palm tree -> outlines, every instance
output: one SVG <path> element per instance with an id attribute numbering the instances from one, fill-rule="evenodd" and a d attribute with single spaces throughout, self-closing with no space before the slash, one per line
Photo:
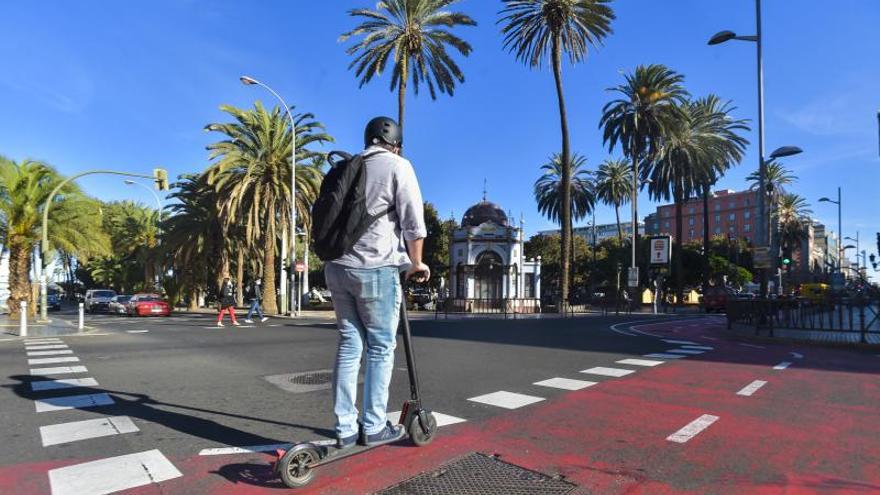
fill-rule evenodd
<path id="1" fill-rule="evenodd" d="M 37 305 L 33 304 L 29 275 L 31 268 L 31 254 L 41 238 L 43 208 L 51 192 L 63 179 L 52 167 L 40 162 L 25 160 L 21 164 L 0 156 L 0 241 L 9 251 L 9 280 L 10 296 L 7 303 L 11 317 L 18 314 L 20 301 L 30 301 L 29 312 L 33 314 Z M 49 213 L 48 234 L 51 250 L 59 250 L 72 254 L 82 261 L 109 252 L 109 240 L 101 228 L 98 201 L 84 196 L 75 184 L 70 183 L 64 186 L 54 199 Z"/>
<path id="2" fill-rule="evenodd" d="M 223 228 L 220 222 L 219 199 L 214 187 L 209 184 L 205 174 L 182 175 L 172 187 L 173 192 L 168 197 L 175 201 L 166 206 L 171 215 L 162 222 L 162 249 L 169 253 L 174 261 L 175 270 L 184 280 L 185 290 L 189 291 L 189 309 L 194 310 L 198 308 L 199 291 L 204 289 L 209 283 L 218 285 L 216 269 L 215 261 L 220 258 L 220 253 L 223 249 Z"/>
<path id="3" fill-rule="evenodd" d="M 562 63 L 563 51 L 568 55 L 569 62 L 573 64 L 582 61 L 587 55 L 589 46 L 597 47 L 611 31 L 610 24 L 616 18 L 609 4 L 611 0 L 504 0 L 505 6 L 500 13 L 499 23 L 503 23 L 504 46 L 520 61 L 532 68 L 540 67 L 549 56 L 554 76 L 562 137 L 561 156 L 561 184 L 562 194 L 561 223 L 562 231 L 561 242 L 562 264 L 561 296 L 563 303 L 568 302 L 569 278 L 571 259 L 570 243 L 571 235 L 571 193 L 572 167 L 567 116 L 562 83 Z"/>
<path id="4" fill-rule="evenodd" d="M 734 109 L 729 102 L 723 103 L 715 94 L 693 101 L 684 102 L 676 113 L 679 118 L 668 127 L 656 160 L 642 171 L 642 178 L 649 181 L 648 191 L 654 200 L 674 200 L 676 215 L 676 227 L 675 238 L 679 253 L 675 256 L 677 293 L 678 301 L 683 301 L 683 271 L 681 251 L 683 244 L 683 205 L 685 201 L 704 189 L 708 180 L 721 176 L 731 166 L 741 160 L 748 141 L 737 133 L 749 130 L 745 120 L 734 120 L 728 116 Z"/>
<path id="5" fill-rule="evenodd" d="M 209 125 L 206 129 L 226 134 L 226 140 L 209 145 L 210 158 L 218 161 L 208 169 L 208 179 L 218 192 L 219 208 L 223 224 L 228 228 L 234 225 L 242 226 L 247 244 L 263 246 L 265 272 L 263 278 L 265 308 L 268 313 L 277 313 L 275 286 L 275 262 L 278 225 L 290 225 L 291 192 L 290 187 L 290 163 L 291 135 L 286 117 L 278 106 L 268 112 L 258 101 L 253 110 L 244 110 L 228 105 L 221 106 L 222 110 L 234 117 L 235 122 Z M 320 167 L 326 156 L 309 148 L 314 144 L 332 141 L 332 137 L 323 132 L 324 126 L 310 113 L 294 115 L 296 134 L 296 199 L 297 216 L 307 229 L 311 224 L 310 208 L 318 194 L 322 177 Z"/>
<path id="6" fill-rule="evenodd" d="M 631 195 L 633 187 L 632 172 L 629 163 L 622 159 L 607 159 L 600 164 L 596 174 L 596 190 L 597 196 L 603 203 L 614 206 L 619 240 L 623 242 L 623 233 L 620 221 L 619 209 L 622 204 L 626 202 Z"/>
<path id="7" fill-rule="evenodd" d="M 636 66 L 635 72 L 625 76 L 627 83 L 608 89 L 619 94 L 619 98 L 613 100 L 605 105 L 599 125 L 603 130 L 603 140 L 609 147 L 610 152 L 619 143 L 625 156 L 631 160 L 634 182 L 640 178 L 639 163 L 643 161 L 649 165 L 658 155 L 662 139 L 681 117 L 679 107 L 686 99 L 688 94 L 682 85 L 684 77 L 663 65 Z M 637 238 L 637 204 L 638 186 L 633 184 L 631 195 L 633 218 L 633 236 Z M 632 265 L 636 266 L 636 243 L 632 243 Z"/>
<path id="8" fill-rule="evenodd" d="M 555 223 L 561 223 L 562 197 L 562 160 L 560 154 L 556 153 L 551 157 L 550 161 L 541 167 L 542 175 L 534 184 L 534 194 L 538 207 L 539 212 Z M 592 173 L 584 168 L 587 158 L 576 153 L 572 156 L 572 177 L 570 185 L 571 215 L 573 221 L 581 220 L 591 212 L 594 206 L 596 198 L 596 189 L 591 177 Z"/>
<path id="9" fill-rule="evenodd" d="M 349 11 L 349 16 L 365 18 L 364 22 L 352 30 L 340 36 L 339 41 L 344 42 L 352 37 L 364 35 L 359 42 L 347 49 L 347 54 L 355 56 L 348 69 L 354 69 L 361 88 L 384 71 L 390 58 L 394 63 L 389 89 L 398 91 L 398 124 L 404 129 L 405 98 L 409 80 L 412 79 L 414 92 L 418 94 L 420 84 L 427 84 L 432 99 L 436 100 L 438 91 L 453 96 L 456 82 L 464 83 L 464 75 L 448 51 L 448 46 L 466 57 L 471 53 L 471 46 L 448 30 L 458 25 L 476 26 L 476 22 L 464 13 L 442 10 L 458 0 L 384 0 L 377 3 L 375 9 L 354 9 Z"/>
<path id="10" fill-rule="evenodd" d="M 811 211 L 807 202 L 803 197 L 793 193 L 783 193 L 778 196 L 777 206 L 775 210 L 775 216 L 778 222 L 780 241 L 783 250 L 791 251 L 809 237 L 809 227 Z"/>
<path id="11" fill-rule="evenodd" d="M 784 193 L 787 186 L 797 182 L 797 177 L 780 162 L 776 160 L 769 160 L 766 165 L 766 184 L 770 185 L 773 192 Z M 754 171 L 745 179 L 751 183 L 750 189 L 757 190 L 760 183 L 759 171 Z"/>

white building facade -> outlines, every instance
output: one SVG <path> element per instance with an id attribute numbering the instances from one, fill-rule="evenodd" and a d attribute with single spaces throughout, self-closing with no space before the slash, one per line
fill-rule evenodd
<path id="1" fill-rule="evenodd" d="M 453 232 L 450 249 L 450 296 L 455 299 L 502 300 L 537 299 L 540 293 L 541 275 L 541 259 L 524 259 L 524 239 L 522 227 L 510 226 L 508 217 L 500 207 L 484 199 L 467 210 L 462 219 L 461 226 Z"/>

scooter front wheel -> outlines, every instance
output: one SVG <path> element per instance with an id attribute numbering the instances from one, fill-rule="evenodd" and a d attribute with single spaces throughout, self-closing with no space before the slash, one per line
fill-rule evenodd
<path id="1" fill-rule="evenodd" d="M 428 424 L 427 425 L 427 434 L 423 429 L 418 414 L 413 414 L 411 421 L 407 428 L 410 437 L 415 445 L 420 447 L 429 444 L 435 437 L 438 428 L 436 418 L 431 412 L 427 412 L 426 415 Z"/>
<path id="2" fill-rule="evenodd" d="M 288 488 L 295 488 L 304 486 L 311 482 L 314 477 L 314 471 L 311 466 L 320 460 L 320 453 L 310 444 L 301 444 L 293 447 L 278 461 L 277 469 L 280 475 L 282 481 Z"/>

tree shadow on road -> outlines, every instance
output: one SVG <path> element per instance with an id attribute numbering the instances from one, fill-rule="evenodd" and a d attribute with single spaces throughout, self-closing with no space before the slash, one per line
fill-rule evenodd
<path id="1" fill-rule="evenodd" d="M 109 405 L 84 408 L 101 414 L 114 415 L 123 415 L 140 419 L 178 431 L 188 436 L 195 436 L 220 445 L 246 446 L 288 443 L 293 441 L 289 438 L 281 439 L 267 437 L 228 426 L 203 416 L 215 415 L 276 425 L 287 428 L 308 430 L 317 435 L 332 437 L 334 431 L 297 424 L 276 421 L 250 416 L 159 401 L 154 399 L 149 395 L 94 387 L 78 387 L 34 392 L 32 386 L 33 382 L 46 381 L 48 377 L 36 375 L 13 375 L 9 377 L 18 383 L 2 386 L 10 389 L 18 396 L 26 399 L 50 401 L 64 396 L 108 393 L 115 403 Z M 188 414 L 174 410 L 180 410 L 192 412 Z"/>

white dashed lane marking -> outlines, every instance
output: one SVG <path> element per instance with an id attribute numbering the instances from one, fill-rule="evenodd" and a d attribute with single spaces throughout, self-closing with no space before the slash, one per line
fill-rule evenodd
<path id="1" fill-rule="evenodd" d="M 100 385 L 94 378 L 73 378 L 70 379 L 44 380 L 31 382 L 32 391 L 41 391 L 63 389 L 82 387 L 91 387 Z"/>
<path id="2" fill-rule="evenodd" d="M 675 340 L 663 339 L 664 342 L 673 344 L 690 345 L 699 345 L 698 343 L 690 341 L 679 340 Z"/>
<path id="3" fill-rule="evenodd" d="M 709 346 L 691 345 L 682 345 L 681 348 L 684 349 L 690 349 L 707 351 L 714 350 L 714 348 Z"/>
<path id="4" fill-rule="evenodd" d="M 666 359 L 681 359 L 687 356 L 677 354 L 657 353 L 650 353 L 652 354 L 647 354 L 642 357 Z"/>
<path id="5" fill-rule="evenodd" d="M 543 401 L 544 398 L 515 393 L 504 391 L 499 391 L 484 395 L 467 399 L 467 400 L 503 408 L 508 409 L 515 409 L 538 402 Z"/>
<path id="6" fill-rule="evenodd" d="M 790 366 L 793 363 L 789 362 L 782 362 L 773 367 L 774 370 L 783 370 Z"/>
<path id="7" fill-rule="evenodd" d="M 790 352 L 790 353 L 794 358 L 798 359 L 802 359 L 803 357 L 803 355 L 799 353 L 795 352 Z"/>
<path id="8" fill-rule="evenodd" d="M 66 349 L 68 350 L 44 350 L 27 352 L 27 357 L 36 356 L 40 356 L 63 355 L 68 355 L 73 354 L 72 350 Z"/>
<path id="9" fill-rule="evenodd" d="M 129 330 L 125 332 L 127 333 L 134 334 L 147 333 L 150 331 L 148 330 Z"/>
<path id="10" fill-rule="evenodd" d="M 589 374 L 612 377 L 622 377 L 636 372 L 634 370 L 605 367 L 595 367 L 589 369 L 580 371 L 580 373 Z"/>
<path id="11" fill-rule="evenodd" d="M 172 463 L 157 449 L 143 452 L 108 458 L 50 470 L 48 474 L 52 495 L 102 495 L 164 481 L 182 476 Z"/>
<path id="12" fill-rule="evenodd" d="M 744 343 L 739 343 L 740 346 L 751 347 L 749 348 L 765 349 L 765 347 L 763 346 L 756 345 Z"/>
<path id="13" fill-rule="evenodd" d="M 44 358 L 28 359 L 28 364 L 31 365 L 46 364 L 50 364 L 70 362 L 78 362 L 81 360 L 77 357 L 57 357 L 55 358 Z"/>
<path id="14" fill-rule="evenodd" d="M 665 361 L 650 360 L 642 359 L 624 359 L 615 362 L 618 364 L 653 367 L 664 363 Z"/>
<path id="15" fill-rule="evenodd" d="M 533 383 L 534 385 L 567 390 L 578 390 L 589 387 L 596 384 L 597 382 L 578 380 L 557 377 Z"/>
<path id="16" fill-rule="evenodd" d="M 118 416 L 93 419 L 52 425 L 40 427 L 40 433 L 43 447 L 102 437 L 135 432 L 140 431 L 127 416 Z"/>
<path id="17" fill-rule="evenodd" d="M 666 438 L 668 439 L 666 440 L 677 443 L 685 443 L 717 421 L 719 417 L 711 415 L 705 414 Z"/>
<path id="18" fill-rule="evenodd" d="M 88 371 L 85 366 L 64 366 L 60 367 L 38 368 L 30 369 L 30 375 L 39 375 L 43 376 L 48 375 L 62 374 L 79 373 L 84 373 Z"/>
<path id="19" fill-rule="evenodd" d="M 96 394 L 91 394 L 60 397 L 36 400 L 35 405 L 37 413 L 72 409 L 78 409 L 109 405 L 114 404 L 114 400 L 106 393 L 100 393 Z"/>
<path id="20" fill-rule="evenodd" d="M 736 395 L 745 396 L 751 396 L 758 390 L 764 386 L 768 382 L 760 380 L 756 380 L 751 383 L 739 391 Z"/>
<path id="21" fill-rule="evenodd" d="M 675 354 L 696 355 L 703 354 L 705 351 L 689 349 L 671 349 L 664 352 L 669 353 Z"/>

